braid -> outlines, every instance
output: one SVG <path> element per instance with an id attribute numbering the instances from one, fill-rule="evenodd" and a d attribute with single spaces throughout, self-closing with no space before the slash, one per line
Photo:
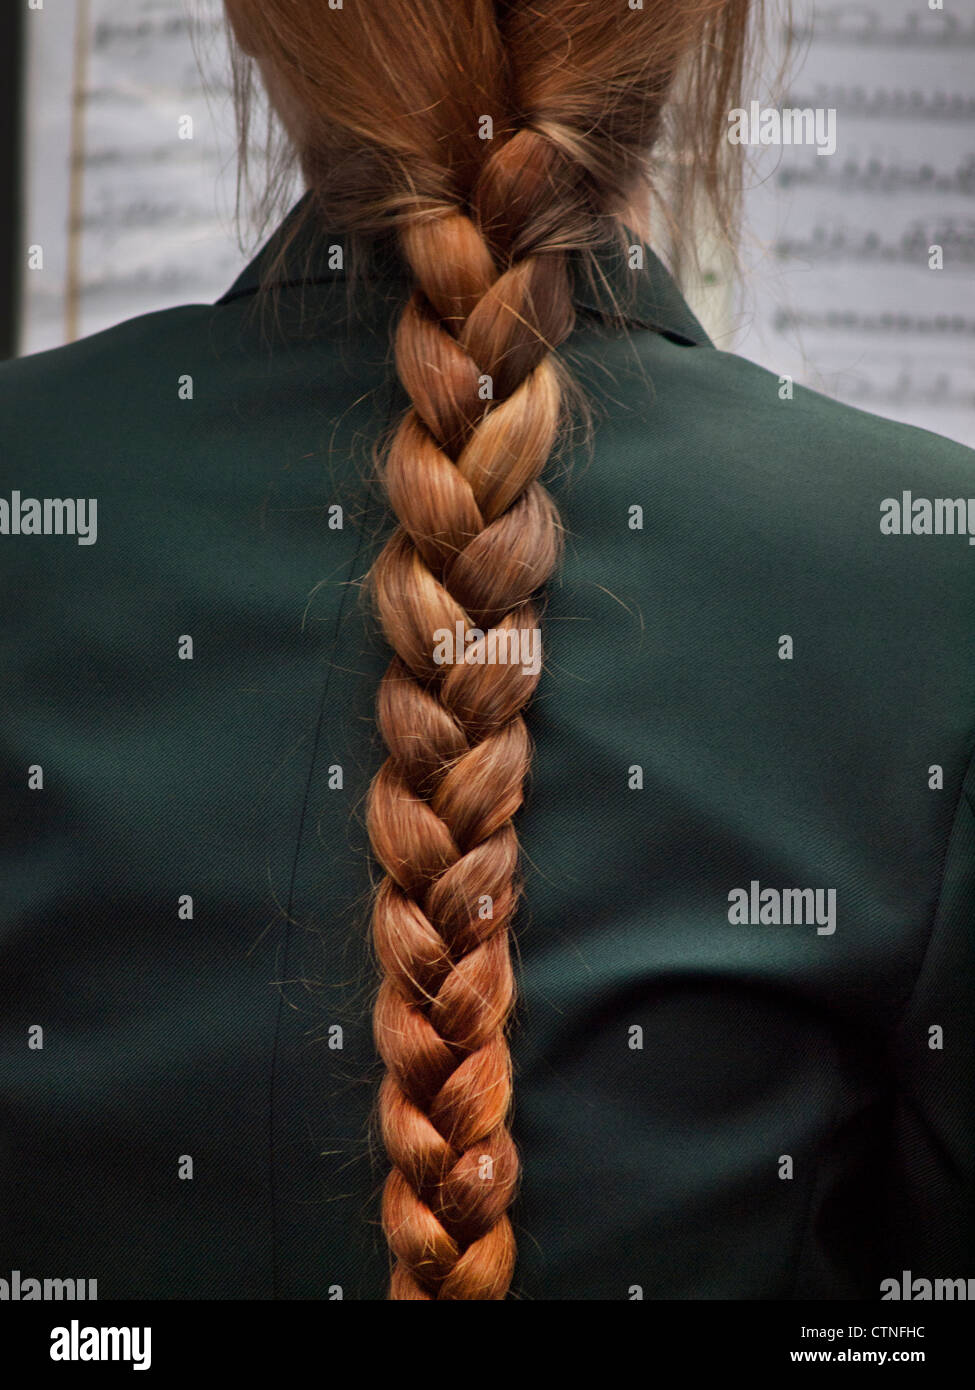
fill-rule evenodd
<path id="1" fill-rule="evenodd" d="M 539 672 L 516 663 L 437 665 L 433 656 L 437 629 L 535 631 L 539 619 L 532 597 L 558 563 L 560 531 L 555 505 L 537 480 L 552 449 L 560 421 L 562 389 L 550 353 L 570 332 L 574 317 L 566 262 L 558 252 L 528 253 L 517 259 L 499 237 L 515 201 L 521 205 L 520 240 L 531 244 L 531 200 L 523 170 L 534 167 L 539 218 L 543 217 L 558 153 L 535 132 L 523 131 L 500 149 L 476 187 L 472 217 L 453 209 L 407 225 L 400 240 L 418 286 L 396 330 L 396 364 L 412 404 L 390 446 L 385 471 L 386 492 L 399 524 L 373 568 L 377 612 L 395 656 L 380 685 L 377 720 L 390 755 L 371 786 L 367 819 L 373 851 L 386 873 L 373 909 L 374 942 L 384 975 L 375 1011 L 375 1035 L 387 1072 L 380 1093 L 380 1123 L 392 1167 L 383 1196 L 383 1226 L 396 1261 L 389 1295 L 395 1299 L 502 1299 L 511 1283 L 515 1249 L 508 1209 L 518 1180 L 518 1157 L 507 1127 L 513 1085 L 505 1028 L 516 996 L 508 940 L 520 889 L 514 814 L 520 805 L 531 752 L 523 711 L 537 684 Z M 491 248 L 477 226 L 495 229 Z"/>
<path id="2" fill-rule="evenodd" d="M 625 234 L 619 219 L 655 186 L 647 155 L 663 140 L 676 152 L 668 178 L 675 219 L 698 212 L 699 189 L 722 227 L 732 225 L 718 172 L 741 70 L 749 0 L 643 0 L 638 7 L 596 5 L 586 0 L 359 0 L 335 10 L 314 0 L 226 0 L 239 43 L 258 58 L 326 226 L 349 233 L 353 248 L 394 227 L 415 288 L 397 324 L 394 363 L 411 404 L 385 453 L 382 478 L 397 526 L 369 574 L 379 619 L 394 654 L 378 690 L 377 720 L 388 754 L 369 790 L 367 817 L 371 848 L 384 873 L 373 902 L 373 939 L 382 975 L 374 1013 L 375 1038 L 386 1067 L 378 1114 L 391 1166 L 383 1196 L 383 1225 L 393 1257 L 392 1299 L 504 1299 L 516 1256 L 509 1210 L 518 1183 L 519 1161 L 509 1130 L 513 1085 L 506 1032 L 515 996 L 509 937 L 521 889 L 515 824 L 531 754 L 524 713 L 540 679 L 536 645 L 529 665 L 510 657 L 523 633 L 537 634 L 538 596 L 558 563 L 562 533 L 555 505 L 539 481 L 557 438 L 573 383 L 556 354 L 575 324 L 569 258 L 576 253 L 593 274 L 589 251 Z M 442 664 L 439 633 L 481 632 L 473 648 Z M 247 81 L 236 67 L 241 155 L 247 148 Z M 679 73 L 683 99 L 663 116 Z M 485 113 L 493 113 L 493 139 L 480 139 Z M 496 661 L 499 639 L 507 639 L 508 660 Z"/>

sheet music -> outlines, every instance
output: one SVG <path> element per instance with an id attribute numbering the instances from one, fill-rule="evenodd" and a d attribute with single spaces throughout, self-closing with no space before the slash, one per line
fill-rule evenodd
<path id="1" fill-rule="evenodd" d="M 947 0 L 944 11 L 929 10 L 926 0 L 868 0 L 855 5 L 805 2 L 795 6 L 794 39 L 803 58 L 777 105 L 836 109 L 837 152 L 821 156 L 810 146 L 779 146 L 760 151 L 746 202 L 750 231 L 743 254 L 749 270 L 729 332 L 719 343 L 815 389 L 869 411 L 922 426 L 975 447 L 975 0 Z M 932 246 L 942 247 L 943 269 L 929 268 Z"/>
<path id="2" fill-rule="evenodd" d="M 125 0 L 46 0 L 43 10 L 28 13 L 28 207 L 25 229 L 27 243 L 44 246 L 44 269 L 26 273 L 23 352 L 65 342 L 71 322 L 71 247 L 69 233 L 72 165 L 71 94 L 81 52 L 82 129 L 74 166 L 79 192 L 74 247 L 78 271 L 75 334 L 88 334 L 137 314 L 179 303 L 211 301 L 228 287 L 246 260 L 233 226 L 236 184 L 233 120 L 227 82 L 229 74 L 220 0 Z M 206 80 L 206 91 L 196 57 L 198 51 Z"/>
<path id="3" fill-rule="evenodd" d="M 837 152 L 821 157 L 811 145 L 751 150 L 755 169 L 746 201 L 745 280 L 732 313 L 711 295 L 698 305 L 717 343 L 839 399 L 975 444 L 975 0 L 946 0 L 943 11 L 930 11 L 926 0 L 794 0 L 793 40 L 802 58 L 786 91 L 762 95 L 766 105 L 837 109 Z M 246 260 L 234 237 L 234 136 L 218 0 L 45 0 L 44 11 L 28 11 L 29 61 L 26 242 L 44 245 L 45 270 L 26 274 L 24 352 L 64 342 L 68 325 L 85 334 L 136 314 L 173 304 L 214 299 L 230 284 Z M 76 181 L 75 312 L 72 321 L 69 244 L 71 93 L 80 36 L 84 40 L 83 117 Z M 192 39 L 195 33 L 211 93 L 204 93 Z M 942 246 L 944 269 L 928 269 L 931 245 Z M 193 119 L 193 139 L 179 139 L 179 122 Z"/>

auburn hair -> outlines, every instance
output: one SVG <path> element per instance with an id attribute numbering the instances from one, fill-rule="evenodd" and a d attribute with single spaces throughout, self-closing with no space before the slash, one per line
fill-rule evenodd
<path id="1" fill-rule="evenodd" d="M 437 660 L 437 632 L 535 633 L 541 592 L 559 562 L 561 531 L 557 509 L 539 479 L 561 433 L 572 383 L 557 352 L 575 326 L 571 263 L 595 264 L 591 252 L 615 239 L 627 245 L 626 213 L 656 199 L 681 231 L 705 203 L 726 228 L 732 202 L 720 171 L 729 109 L 741 79 L 750 0 L 226 0 L 236 39 L 256 61 L 325 228 L 348 237 L 354 260 L 383 233 L 394 238 L 414 284 L 395 329 L 395 369 L 411 403 L 381 457 L 385 493 L 398 525 L 370 571 L 371 592 L 392 659 L 378 689 L 377 720 L 388 754 L 369 791 L 366 815 L 372 852 L 383 872 L 372 906 L 373 943 L 382 975 L 374 1010 L 374 1038 L 386 1068 L 377 1103 L 390 1165 L 381 1217 L 392 1260 L 390 1299 L 504 1299 L 513 1278 L 515 1243 L 509 1211 L 519 1180 L 519 1158 L 511 1135 L 512 1071 L 506 1034 L 516 992 L 509 938 L 521 888 L 515 826 L 532 751 L 524 714 L 540 673 L 515 661 Z M 238 53 L 234 70 L 245 151 L 250 63 Z"/>

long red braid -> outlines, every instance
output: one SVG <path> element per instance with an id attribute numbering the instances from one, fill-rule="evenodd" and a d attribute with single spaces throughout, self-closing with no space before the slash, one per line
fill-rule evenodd
<path id="1" fill-rule="evenodd" d="M 386 494 L 398 525 L 370 573 L 378 617 L 394 655 L 378 692 L 377 718 L 389 754 L 369 789 L 368 826 L 373 854 L 385 873 L 373 903 L 373 937 L 382 975 L 374 1016 L 375 1039 L 387 1069 L 378 1101 L 383 1138 L 392 1167 L 384 1188 L 382 1222 L 394 1260 L 391 1299 L 503 1299 L 512 1281 L 516 1246 L 509 1211 L 520 1175 L 511 1132 L 512 1070 L 506 1033 L 515 995 L 509 936 L 521 889 L 515 823 L 532 752 L 524 715 L 540 673 L 519 660 L 462 660 L 438 660 L 438 633 L 535 634 L 539 624 L 538 594 L 558 564 L 561 531 L 555 504 L 540 482 L 564 416 L 567 377 L 556 354 L 575 324 L 569 257 L 610 238 L 626 198 L 641 184 L 676 72 L 688 68 L 687 93 L 700 104 L 686 128 L 707 184 L 713 175 L 726 101 L 740 70 L 747 0 L 648 0 L 640 7 L 575 0 L 536 0 L 530 5 L 490 0 L 349 0 L 338 10 L 310 0 L 230 0 L 237 36 L 256 55 L 301 153 L 303 169 L 333 230 L 367 234 L 394 225 L 415 285 L 396 332 L 395 366 L 411 403 L 383 459 Z"/>

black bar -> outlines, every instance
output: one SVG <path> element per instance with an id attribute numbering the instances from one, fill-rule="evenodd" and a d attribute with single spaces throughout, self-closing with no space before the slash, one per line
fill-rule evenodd
<path id="1" fill-rule="evenodd" d="M 967 1363 L 972 1341 L 971 1305 L 966 1302 L 646 1302 L 564 1309 L 549 1304 L 480 1313 L 455 1309 L 446 1314 L 341 1302 L 59 1302 L 0 1303 L 4 1363 L 19 1354 L 23 1384 L 32 1383 L 37 1371 L 59 1365 L 66 1385 L 84 1371 L 132 1373 L 138 1360 L 165 1385 L 183 1385 L 187 1370 L 219 1370 L 219 1385 L 241 1380 L 260 1385 L 298 1385 L 312 1381 L 378 1379 L 388 1357 L 390 1377 L 423 1359 L 417 1349 L 431 1343 L 442 1357 L 457 1346 L 456 1366 L 478 1354 L 487 1365 L 495 1354 L 499 1377 L 520 1379 L 518 1363 L 544 1367 L 543 1383 L 614 1386 L 636 1373 L 637 1390 L 676 1368 L 678 1382 L 693 1382 L 708 1371 L 722 1384 L 768 1370 L 779 1380 L 804 1365 L 878 1365 L 906 1373 L 941 1372 L 940 1383 L 947 1383 L 954 1368 Z M 497 1343 L 511 1330 L 530 1340 L 518 1351 Z M 594 1372 L 579 1376 L 579 1349 L 590 1351 Z M 119 1336 L 101 1340 L 101 1328 L 119 1328 Z M 129 1359 L 111 1359 L 115 1347 Z"/>

